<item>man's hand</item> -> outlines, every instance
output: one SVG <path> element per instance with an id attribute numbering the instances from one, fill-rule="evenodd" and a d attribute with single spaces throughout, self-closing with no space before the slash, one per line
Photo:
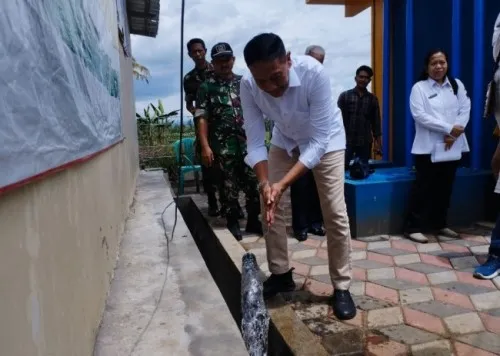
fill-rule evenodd
<path id="1" fill-rule="evenodd" d="M 459 125 L 454 125 L 450 133 L 450 135 L 456 138 L 457 138 L 462 134 L 464 133 L 464 127 Z"/>
<path id="2" fill-rule="evenodd" d="M 444 138 L 445 148 L 446 151 L 450 149 L 456 141 L 456 139 L 452 137 L 449 136 L 445 136 Z"/>
<path id="3" fill-rule="evenodd" d="M 274 223 L 275 211 L 280 201 L 282 195 L 286 188 L 282 183 L 278 182 L 271 185 L 270 187 L 268 203 L 266 206 L 266 220 L 269 226 Z"/>
<path id="4" fill-rule="evenodd" d="M 202 153 L 201 151 L 202 159 L 202 163 L 207 167 L 211 167 L 214 159 L 214 157 L 213 153 L 211 149 L 208 145 L 206 145 L 202 147 Z"/>

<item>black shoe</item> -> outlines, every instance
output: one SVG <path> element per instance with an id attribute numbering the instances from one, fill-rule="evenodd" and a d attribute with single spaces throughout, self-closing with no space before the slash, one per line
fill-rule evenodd
<path id="1" fill-rule="evenodd" d="M 292 272 L 295 268 L 291 268 L 288 272 L 281 274 L 272 274 L 263 284 L 263 295 L 264 299 L 268 299 L 278 294 L 278 293 L 289 292 L 295 291 L 296 286 L 292 276 Z"/>
<path id="2" fill-rule="evenodd" d="M 208 201 L 208 214 L 210 217 L 214 217 L 218 216 L 220 212 L 219 211 L 217 201 L 215 197 L 216 196 L 209 196 Z"/>
<path id="3" fill-rule="evenodd" d="M 249 216 L 246 226 L 245 230 L 247 233 L 256 234 L 260 236 L 264 235 L 261 221 L 256 217 Z"/>
<path id="4" fill-rule="evenodd" d="M 335 290 L 333 294 L 332 301 L 332 305 L 334 314 L 338 319 L 343 320 L 349 320 L 355 317 L 357 312 L 355 304 L 349 291 L 347 290 Z"/>
<path id="5" fill-rule="evenodd" d="M 317 236 L 325 236 L 326 233 L 322 226 L 317 228 L 311 228 L 307 231 L 310 233 Z"/>
<path id="6" fill-rule="evenodd" d="M 228 220 L 227 224 L 227 228 L 235 238 L 237 241 L 241 241 L 242 240 L 242 236 L 238 220 Z"/>
<path id="7" fill-rule="evenodd" d="M 295 239 L 296 239 L 300 242 L 306 241 L 308 237 L 308 235 L 307 231 L 294 231 L 294 235 Z"/>

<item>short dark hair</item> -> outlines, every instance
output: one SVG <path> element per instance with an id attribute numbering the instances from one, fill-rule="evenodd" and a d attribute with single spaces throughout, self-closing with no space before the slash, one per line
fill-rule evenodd
<path id="1" fill-rule="evenodd" d="M 246 45 L 244 49 L 244 58 L 248 67 L 259 61 L 272 61 L 278 58 L 286 57 L 286 50 L 282 39 L 277 35 L 273 33 L 262 33 L 252 38 Z"/>
<path id="2" fill-rule="evenodd" d="M 187 45 L 187 49 L 189 53 L 191 50 L 192 45 L 197 44 L 201 44 L 206 51 L 206 47 L 205 44 L 203 40 L 199 38 L 193 38 L 188 41 L 186 47 Z"/>
<path id="3" fill-rule="evenodd" d="M 356 76 L 360 74 L 360 72 L 364 71 L 365 72 L 371 77 L 373 76 L 373 72 L 372 68 L 366 65 L 361 65 L 356 71 Z"/>

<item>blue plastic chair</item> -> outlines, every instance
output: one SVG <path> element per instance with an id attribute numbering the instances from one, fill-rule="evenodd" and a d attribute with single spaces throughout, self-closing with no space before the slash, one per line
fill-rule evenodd
<path id="1" fill-rule="evenodd" d="M 183 158 L 182 163 L 180 157 L 181 141 L 179 140 L 174 143 L 173 147 L 177 163 L 179 165 L 184 164 L 180 167 L 181 173 L 179 177 L 179 190 L 178 194 L 184 194 L 184 178 L 185 174 L 190 172 L 194 172 L 196 181 L 197 194 L 200 190 L 199 185 L 199 172 L 201 172 L 201 165 L 195 165 L 194 163 L 195 159 L 194 138 L 182 138 L 182 148 Z"/>

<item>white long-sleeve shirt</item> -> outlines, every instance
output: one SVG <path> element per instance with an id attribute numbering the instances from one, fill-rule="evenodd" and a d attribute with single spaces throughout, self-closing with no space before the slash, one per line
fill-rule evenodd
<path id="1" fill-rule="evenodd" d="M 292 65 L 289 71 L 289 87 L 281 97 L 275 98 L 261 90 L 257 85 L 251 74 L 243 75 L 240 86 L 240 97 L 243 111 L 244 123 L 247 139 L 247 155 L 244 161 L 253 168 L 259 162 L 267 160 L 267 150 L 265 144 L 265 132 L 264 115 L 274 121 L 274 126 L 271 143 L 276 146 L 286 150 L 291 157 L 293 150 L 298 147 L 300 152 L 299 160 L 309 169 L 315 167 L 325 153 L 345 149 L 346 141 L 342 117 L 341 113 L 332 97 L 330 81 L 321 64 L 315 59 L 309 56 L 297 56 L 292 58 Z"/>
<path id="2" fill-rule="evenodd" d="M 430 154 L 434 149 L 437 142 L 442 143 L 444 140 L 444 136 L 450 134 L 454 125 L 458 125 L 466 127 L 470 117 L 471 104 L 465 88 L 462 82 L 456 78 L 458 89 L 457 95 L 454 94 L 452 87 L 447 78 L 442 85 L 430 78 L 426 80 L 418 82 L 413 86 L 410 97 L 410 109 L 415 122 L 415 136 L 412 148 L 412 154 Z M 462 152 L 469 152 L 469 146 L 464 133 L 455 144 L 463 144 L 462 148 Z"/>

